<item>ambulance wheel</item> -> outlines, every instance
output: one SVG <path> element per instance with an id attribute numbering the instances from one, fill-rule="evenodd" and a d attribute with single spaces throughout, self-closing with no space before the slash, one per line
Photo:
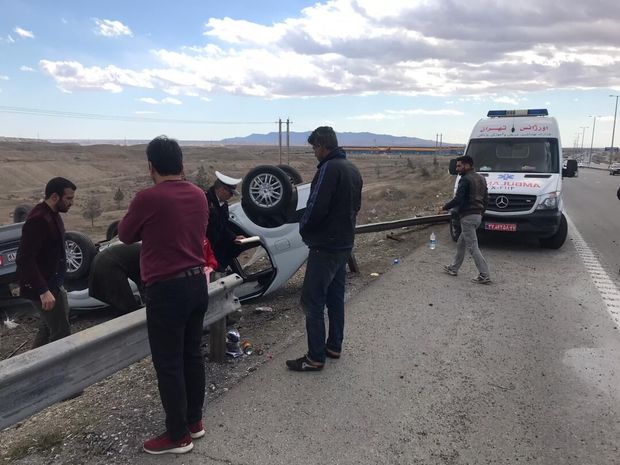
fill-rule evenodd
<path id="1" fill-rule="evenodd" d="M 459 236 L 460 238 L 461 230 L 460 221 L 454 218 L 450 220 L 450 235 L 453 241 L 458 241 Z"/>
<path id="2" fill-rule="evenodd" d="M 567 237 L 568 230 L 567 221 L 564 215 L 562 213 L 560 224 L 558 229 L 554 235 L 550 237 L 544 238 L 539 239 L 539 243 L 541 247 L 551 249 L 557 249 L 561 248 L 565 241 Z"/>

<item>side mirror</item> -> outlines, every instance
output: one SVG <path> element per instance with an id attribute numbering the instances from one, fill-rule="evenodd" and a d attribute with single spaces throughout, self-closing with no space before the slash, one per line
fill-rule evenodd
<path id="1" fill-rule="evenodd" d="M 449 173 L 452 175 L 457 175 L 456 166 L 457 162 L 456 159 L 451 159 L 449 163 Z"/>

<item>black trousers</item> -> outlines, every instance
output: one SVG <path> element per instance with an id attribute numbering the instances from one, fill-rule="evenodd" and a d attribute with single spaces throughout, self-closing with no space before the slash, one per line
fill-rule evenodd
<path id="1" fill-rule="evenodd" d="M 66 290 L 62 287 L 51 291 L 55 298 L 55 304 L 52 310 L 44 311 L 40 300 L 33 300 L 33 305 L 36 309 L 40 317 L 39 329 L 32 345 L 33 349 L 62 338 L 69 336 L 71 332 L 68 318 L 69 314 L 69 309 Z"/>
<path id="2" fill-rule="evenodd" d="M 202 273 L 194 276 L 185 277 L 152 284 L 146 288 L 146 304 L 147 326 L 153 364 L 156 371 L 159 391 L 166 418 L 166 428 L 171 440 L 179 440 L 188 432 L 187 425 L 201 420 L 205 394 L 205 373 L 204 360 L 200 348 L 203 320 L 208 304 L 208 290 L 206 278 Z"/>

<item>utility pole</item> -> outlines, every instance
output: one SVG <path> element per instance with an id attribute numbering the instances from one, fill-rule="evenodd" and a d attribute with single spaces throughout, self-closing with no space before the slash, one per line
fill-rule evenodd
<path id="1" fill-rule="evenodd" d="M 282 121 L 280 117 L 278 121 L 279 141 L 279 164 L 282 164 Z"/>
<path id="2" fill-rule="evenodd" d="M 615 132 L 616 120 L 618 104 L 618 99 L 620 95 L 610 95 L 612 94 L 608 95 L 611 97 L 615 97 L 615 108 L 613 125 L 612 134 L 611 146 L 611 150 L 609 158 L 609 166 L 611 166 L 613 158 L 614 150 L 614 140 Z"/>
<path id="3" fill-rule="evenodd" d="M 290 165 L 290 129 L 289 124 L 290 126 L 290 122 L 289 118 L 287 118 L 286 123 L 286 146 L 287 160 L 287 164 Z"/>

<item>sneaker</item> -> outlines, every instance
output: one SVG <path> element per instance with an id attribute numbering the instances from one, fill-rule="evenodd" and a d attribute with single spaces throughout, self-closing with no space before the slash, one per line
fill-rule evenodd
<path id="1" fill-rule="evenodd" d="M 339 359 L 341 355 L 339 352 L 332 351 L 331 349 L 326 348 L 325 353 L 326 351 L 326 356 L 333 359 Z"/>
<path id="2" fill-rule="evenodd" d="M 491 279 L 487 276 L 487 277 L 480 275 L 477 276 L 477 277 L 471 280 L 473 283 L 482 284 L 489 284 L 491 283 Z"/>
<path id="3" fill-rule="evenodd" d="M 444 265 L 443 270 L 448 274 L 452 276 L 457 276 L 457 271 L 453 269 L 449 266 L 448 265 Z"/>
<path id="4" fill-rule="evenodd" d="M 324 364 L 320 364 L 313 362 L 308 359 L 306 355 L 297 359 L 291 360 L 287 360 L 286 364 L 289 369 L 293 371 L 319 371 L 323 369 Z"/>
<path id="5" fill-rule="evenodd" d="M 189 433 L 179 440 L 175 441 L 171 440 L 167 432 L 166 432 L 158 436 L 143 443 L 143 450 L 148 453 L 157 455 L 161 454 L 170 453 L 179 454 L 189 452 L 193 447 L 192 439 Z"/>
<path id="6" fill-rule="evenodd" d="M 187 426 L 190 433 L 192 439 L 197 439 L 202 437 L 206 434 L 204 429 L 202 420 L 199 420 L 199 421 L 192 423 Z"/>

